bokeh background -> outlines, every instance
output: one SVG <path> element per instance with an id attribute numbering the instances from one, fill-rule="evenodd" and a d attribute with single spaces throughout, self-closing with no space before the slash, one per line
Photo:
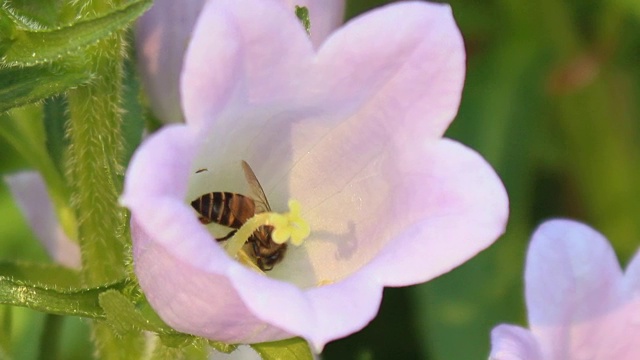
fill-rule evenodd
<path id="1" fill-rule="evenodd" d="M 490 330 L 499 323 L 526 324 L 526 310 L 523 298 L 524 261 L 530 234 L 540 222 L 551 217 L 569 217 L 588 223 L 609 237 L 624 267 L 640 243 L 640 0 L 455 0 L 449 2 L 465 39 L 468 59 L 467 77 L 460 112 L 447 134 L 480 152 L 494 167 L 503 180 L 510 197 L 511 214 L 507 231 L 493 246 L 459 268 L 426 284 L 407 288 L 386 289 L 379 316 L 361 332 L 329 344 L 323 356 L 327 359 L 487 359 Z M 0 306 L 0 326 L 14 335 L 0 340 L 0 345 L 9 347 L 18 359 L 47 358 L 37 352 L 38 342 L 47 340 L 47 331 L 61 331 L 62 337 L 61 359 L 85 359 L 91 352 L 87 324 L 79 318 L 61 318 L 23 309 Z M 29 228 L 9 194 L 5 184 L 0 183 L 0 260 L 50 261 Z M 5 174 L 27 168 L 27 162 L 4 140 L 0 138 L 0 173 Z M 390 1 L 350 0 L 348 4 L 347 19 Z"/>

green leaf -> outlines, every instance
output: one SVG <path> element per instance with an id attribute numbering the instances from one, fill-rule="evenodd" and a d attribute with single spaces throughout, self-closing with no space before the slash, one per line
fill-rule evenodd
<path id="1" fill-rule="evenodd" d="M 19 279 L 23 282 L 43 287 L 54 288 L 82 288 L 82 282 L 80 272 L 72 269 L 55 264 L 25 263 L 4 262 L 0 264 L 0 277 Z"/>
<path id="2" fill-rule="evenodd" d="M 44 99 L 61 93 L 80 84 L 88 82 L 91 78 L 90 72 L 77 66 L 64 63 L 52 63 L 26 67 L 0 67 L 0 113 L 8 110 L 12 108 L 21 106 L 40 101 Z"/>
<path id="3" fill-rule="evenodd" d="M 114 332 L 110 326 L 103 322 L 97 321 L 92 323 L 92 334 L 94 346 L 94 358 L 102 360 L 137 359 L 145 359 L 146 347 L 144 333 L 129 333 L 125 338 Z"/>
<path id="4" fill-rule="evenodd" d="M 125 336 L 128 332 L 141 330 L 158 331 L 150 322 L 146 320 L 131 301 L 124 295 L 120 292 L 115 290 L 109 290 L 99 295 L 99 302 L 105 313 L 107 322 L 120 335 Z"/>
<path id="5" fill-rule="evenodd" d="M 295 9 L 295 13 L 298 18 L 301 22 L 307 33 L 309 36 L 311 33 L 311 24 L 309 16 L 309 11 L 307 7 L 301 6 L 297 6 L 296 4 Z"/>
<path id="6" fill-rule="evenodd" d="M 151 355 L 151 360 L 179 360 L 186 359 L 186 355 L 183 348 L 166 346 L 162 341 L 156 341 L 155 346 Z M 205 359 L 207 357 L 202 357 Z"/>
<path id="7" fill-rule="evenodd" d="M 150 360 L 178 360 L 182 359 L 195 360 L 217 359 L 217 357 L 211 356 L 211 352 L 206 339 L 190 336 L 188 339 L 185 335 L 181 337 L 182 341 L 178 341 L 178 344 L 167 345 L 172 342 L 166 340 L 168 336 L 161 336 L 159 337 L 161 341 L 156 341 L 153 339 L 150 344 L 153 350 Z"/>
<path id="8" fill-rule="evenodd" d="M 1 6 L 0 9 L 0 54 L 4 53 L 10 48 L 12 41 L 11 39 L 14 37 L 15 25 L 9 15 L 4 10 Z"/>
<path id="9" fill-rule="evenodd" d="M 120 282 L 109 285 L 92 288 L 83 288 L 61 289 L 52 284 L 44 285 L 31 283 L 31 282 L 4 276 L 0 276 L 0 304 L 4 304 L 29 308 L 34 310 L 52 314 L 86 317 L 96 319 L 105 319 L 105 314 L 99 303 L 99 295 L 104 292 L 111 289 L 121 289 L 126 283 Z"/>
<path id="10" fill-rule="evenodd" d="M 35 30 L 50 29 L 68 24 L 77 17 L 77 13 L 74 9 L 73 5 L 68 1 L 58 0 L 13 0 L 9 1 L 5 1 L 0 9 L 0 17 L 2 17 L 1 11 L 18 28 L 21 29 Z"/>
<path id="11" fill-rule="evenodd" d="M 122 120 L 122 133 L 124 140 L 124 160 L 123 165 L 126 167 L 133 153 L 140 143 L 145 125 L 145 121 L 144 110 L 141 104 L 141 89 L 139 80 L 136 70 L 136 59 L 135 46 L 129 46 L 129 54 L 124 61 L 124 74 L 123 83 L 122 106 L 123 111 Z M 128 42 L 134 44 L 133 31 L 127 33 Z"/>
<path id="12" fill-rule="evenodd" d="M 195 338 L 193 335 L 183 334 L 184 333 L 173 332 L 175 333 L 163 334 L 157 334 L 161 340 L 163 345 L 172 348 L 183 348 L 191 345 Z"/>
<path id="13" fill-rule="evenodd" d="M 31 30 L 15 29 L 10 35 L 10 39 L 0 39 L 1 61 L 8 65 L 33 65 L 45 62 L 51 62 L 89 46 L 110 35 L 116 31 L 123 28 L 145 12 L 152 4 L 152 0 L 138 0 L 96 18 L 79 22 L 65 27 L 37 31 Z"/>
<path id="14" fill-rule="evenodd" d="M 299 359 L 298 360 L 314 359 L 313 354 L 307 342 L 301 338 L 293 338 L 275 342 L 255 344 L 251 345 L 254 350 L 260 354 L 263 360 Z"/>
<path id="15" fill-rule="evenodd" d="M 208 346 L 218 351 L 223 353 L 228 354 L 234 351 L 237 347 L 237 345 L 228 344 L 220 342 L 210 341 L 208 341 Z"/>
<path id="16" fill-rule="evenodd" d="M 65 167 L 64 162 L 67 148 L 69 144 L 65 134 L 65 125 L 67 118 L 67 108 L 66 97 L 59 95 L 45 100 L 43 108 L 44 112 L 44 125 L 46 133 L 46 146 L 48 153 L 57 169 L 61 174 L 65 174 Z"/>

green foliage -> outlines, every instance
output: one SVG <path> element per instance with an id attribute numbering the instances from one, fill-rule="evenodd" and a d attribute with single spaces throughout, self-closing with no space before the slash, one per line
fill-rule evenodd
<path id="1" fill-rule="evenodd" d="M 144 318 L 140 312 L 136 310 L 134 304 L 121 293 L 115 290 L 110 290 L 104 292 L 99 295 L 99 302 L 106 315 L 106 322 L 121 336 L 127 336 L 127 332 L 138 332 L 141 330 L 154 330 Z"/>
<path id="2" fill-rule="evenodd" d="M 8 358 L 10 351 L 12 320 L 11 307 L 7 306 L 0 305 L 0 358 Z"/>
<path id="3" fill-rule="evenodd" d="M 46 312 L 52 314 L 76 316 L 86 317 L 96 319 L 101 319 L 105 317 L 104 312 L 99 304 L 98 298 L 101 293 L 112 288 L 116 289 L 121 287 L 123 283 L 117 283 L 110 285 L 93 288 L 78 288 L 62 289 L 56 284 L 41 284 L 8 277 L 0 276 L 0 304 L 27 307 L 34 310 Z"/>
<path id="4" fill-rule="evenodd" d="M 94 44 L 130 23 L 147 10 L 152 4 L 152 0 L 137 0 L 129 3 L 121 8 L 117 8 L 101 16 L 88 20 L 80 21 L 60 28 L 28 29 L 15 28 L 8 37 L 0 40 L 0 59 L 4 64 L 12 66 L 19 65 L 29 66 L 45 62 L 52 62 L 85 48 L 90 45 Z"/>
<path id="5" fill-rule="evenodd" d="M 293 338 L 275 342 L 255 344 L 251 345 L 254 350 L 260 354 L 263 360 L 293 359 L 297 360 L 314 359 L 313 355 L 308 344 L 304 339 L 298 338 Z"/>
<path id="6" fill-rule="evenodd" d="M 0 66 L 0 113 L 4 112 L 12 108 L 22 106 L 39 101 L 64 92 L 69 89 L 88 82 L 91 78 L 91 73 L 85 69 L 72 63 L 66 63 L 62 61 L 25 67 L 6 67 Z"/>
<path id="7" fill-rule="evenodd" d="M 133 153 L 142 140 L 142 136 L 145 125 L 145 120 L 144 111 L 140 98 L 141 90 L 140 81 L 136 72 L 136 58 L 135 47 L 130 46 L 128 55 L 124 62 L 124 71 L 122 91 L 122 102 L 123 118 L 121 131 L 124 139 L 123 160 L 123 164 L 127 165 Z M 127 34 L 127 39 L 129 43 L 133 43 L 133 34 L 130 30 Z"/>
<path id="8" fill-rule="evenodd" d="M 65 172 L 65 166 L 66 154 L 69 142 L 65 135 L 65 125 L 67 118 L 67 113 L 68 109 L 65 96 L 55 96 L 46 100 L 43 105 L 44 126 L 46 133 L 46 145 L 47 151 L 56 168 L 61 174 Z"/>
<path id="9" fill-rule="evenodd" d="M 310 36 L 311 33 L 311 23 L 309 17 L 309 12 L 308 8 L 299 6 L 296 6 L 295 9 L 296 16 L 298 17 L 306 31 Z"/>
<path id="10" fill-rule="evenodd" d="M 0 265 L 0 276 L 35 286 L 40 286 L 46 288 L 78 289 L 82 288 L 82 283 L 79 271 L 54 264 L 40 263 L 12 262 L 2 262 Z"/>

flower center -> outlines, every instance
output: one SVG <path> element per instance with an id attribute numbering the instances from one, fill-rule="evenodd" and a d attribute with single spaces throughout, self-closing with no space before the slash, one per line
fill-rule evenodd
<path id="1" fill-rule="evenodd" d="M 310 227 L 308 223 L 301 215 L 301 206 L 298 201 L 293 199 L 288 202 L 289 208 L 289 212 L 282 213 L 270 212 L 265 212 L 256 214 L 245 222 L 226 243 L 224 247 L 229 256 L 233 258 L 237 258 L 244 263 L 253 265 L 246 253 L 242 249 L 252 235 L 262 226 L 272 226 L 271 239 L 274 243 L 281 245 L 290 240 L 293 245 L 298 246 L 310 235 Z M 257 268 L 254 264 L 253 268 Z"/>

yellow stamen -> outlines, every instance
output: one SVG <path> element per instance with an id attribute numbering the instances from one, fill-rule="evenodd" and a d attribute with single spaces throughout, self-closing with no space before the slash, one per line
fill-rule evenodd
<path id="1" fill-rule="evenodd" d="M 319 287 L 333 284 L 335 282 L 332 280 L 326 279 L 322 279 L 317 282 L 316 287 Z"/>
<path id="2" fill-rule="evenodd" d="M 227 242 L 225 246 L 225 250 L 230 256 L 235 258 L 249 238 L 259 227 L 269 225 L 274 227 L 271 236 L 272 240 L 281 245 L 291 238 L 291 243 L 298 246 L 310 235 L 310 226 L 301 216 L 301 207 L 298 201 L 294 200 L 290 200 L 288 204 L 290 211 L 285 213 L 268 212 L 256 214 L 251 218 L 245 222 Z"/>

